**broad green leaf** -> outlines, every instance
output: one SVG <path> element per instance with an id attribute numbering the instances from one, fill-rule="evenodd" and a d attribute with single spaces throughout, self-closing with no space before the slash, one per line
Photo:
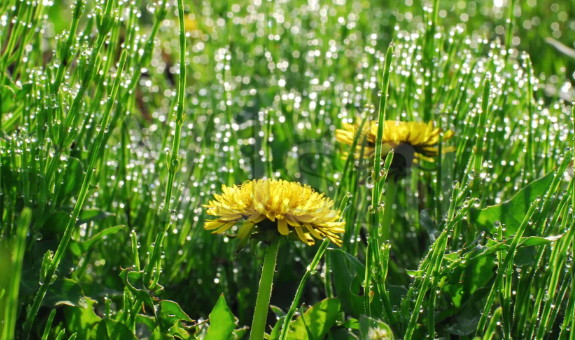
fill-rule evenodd
<path id="1" fill-rule="evenodd" d="M 272 305 L 270 305 L 270 309 L 273 311 L 276 316 L 277 317 L 279 318 L 286 315 L 286 313 L 280 308 L 276 306 Z"/>
<path id="2" fill-rule="evenodd" d="M 57 234 L 62 233 L 65 231 L 67 224 L 70 219 L 70 214 L 63 211 L 56 211 L 51 214 L 43 224 L 42 229 L 41 228 L 42 233 L 48 233 L 48 234 L 52 233 Z"/>
<path id="3" fill-rule="evenodd" d="M 374 319 L 370 317 L 363 315 L 360 319 L 359 323 L 360 325 L 360 333 L 361 335 L 360 339 L 364 340 L 379 339 L 383 340 L 386 339 L 393 340 L 393 334 L 389 326 L 385 323 L 379 320 Z"/>
<path id="4" fill-rule="evenodd" d="M 470 262 L 465 271 L 465 275 L 463 279 L 464 291 L 465 294 L 468 295 L 474 294 L 478 289 L 487 286 L 490 282 L 494 274 L 494 269 L 495 265 L 492 257 L 483 257 L 476 260 Z"/>
<path id="5" fill-rule="evenodd" d="M 129 328 L 123 324 L 108 318 L 105 318 L 97 324 L 93 329 L 91 333 L 91 340 L 138 340 L 135 335 L 131 332 Z"/>
<path id="6" fill-rule="evenodd" d="M 162 334 L 162 333 L 159 328 L 154 329 L 149 339 L 150 340 L 172 340 L 175 338 L 171 335 Z"/>
<path id="7" fill-rule="evenodd" d="M 183 339 L 189 338 L 188 332 L 180 327 L 181 325 L 180 321 L 189 322 L 194 322 L 181 308 L 177 303 L 172 301 L 166 300 L 162 300 L 160 303 L 156 314 L 160 329 L 163 334 L 176 335 Z"/>
<path id="8" fill-rule="evenodd" d="M 154 316 L 150 316 L 141 314 L 138 314 L 136 318 L 136 323 L 140 324 L 144 324 L 148 329 L 151 333 L 152 332 L 156 329 L 156 319 Z"/>
<path id="9" fill-rule="evenodd" d="M 522 238 L 520 244 L 519 242 L 519 247 L 535 246 L 544 245 L 554 242 L 562 238 L 564 234 L 560 234 L 562 235 L 558 235 L 546 237 L 538 237 L 534 236 Z"/>
<path id="10" fill-rule="evenodd" d="M 82 242 L 70 241 L 69 246 L 70 251 L 76 256 L 80 256 L 84 253 L 97 241 L 103 237 L 107 235 L 113 234 L 125 227 L 122 225 L 105 229 L 95 235 L 90 239 Z"/>
<path id="11" fill-rule="evenodd" d="M 481 230 L 489 232 L 493 234 L 497 231 L 493 224 L 497 221 L 506 224 L 507 228 L 504 233 L 507 237 L 514 235 L 524 218 L 531 203 L 536 200 L 537 196 L 543 196 L 547 191 L 553 180 L 555 173 L 551 172 L 543 177 L 530 183 L 530 184 L 518 191 L 516 195 L 508 201 L 481 209 L 471 208 L 469 215 L 469 222 Z"/>
<path id="12" fill-rule="evenodd" d="M 70 212 L 68 211 L 59 210 L 51 214 L 42 225 L 43 225 L 41 231 L 44 233 L 63 233 L 65 230 L 70 218 Z M 99 209 L 84 209 L 80 214 L 79 220 L 75 224 L 78 226 L 85 223 L 102 220 L 110 216 L 112 216 L 115 214 L 104 212 Z"/>
<path id="13" fill-rule="evenodd" d="M 339 326 L 346 329 L 360 330 L 359 329 L 359 322 L 357 319 L 353 318 L 348 318 L 344 323 Z"/>
<path id="14" fill-rule="evenodd" d="M 110 216 L 113 216 L 114 214 L 102 211 L 103 210 L 97 209 L 84 209 L 80 214 L 79 219 L 76 225 L 80 225 L 85 223 L 102 220 Z"/>
<path id="15" fill-rule="evenodd" d="M 454 267 L 453 270 L 449 271 L 446 276 L 446 284 L 442 289 L 443 297 L 451 301 L 455 308 L 468 308 L 464 306 L 469 301 L 481 298 L 483 292 L 482 288 L 488 287 L 494 275 L 494 266 L 495 253 L 497 249 L 505 249 L 505 244 L 495 244 L 488 247 L 477 247 L 470 251 L 475 254 L 464 263 Z"/>
<path id="16" fill-rule="evenodd" d="M 2 97 L 6 97 L 6 98 L 10 97 L 11 99 L 15 99 L 16 95 L 15 91 L 9 86 L 7 85 L 3 85 L 1 89 L 2 93 Z"/>
<path id="17" fill-rule="evenodd" d="M 341 305 L 338 298 L 328 298 L 317 303 L 308 309 L 304 314 L 299 316 L 296 320 L 290 323 L 290 331 L 288 334 L 288 339 L 299 339 L 312 340 L 308 334 L 308 329 L 314 339 L 323 339 L 334 325 L 340 311 Z"/>
<path id="18" fill-rule="evenodd" d="M 64 309 L 64 313 L 67 325 L 67 329 L 71 332 L 77 332 L 77 340 L 88 340 L 90 336 L 90 333 L 93 326 L 102 320 L 95 314 L 93 305 L 97 302 L 87 297 L 85 297 L 87 308 L 83 308 L 66 306 Z"/>
<path id="19" fill-rule="evenodd" d="M 240 340 L 244 338 L 248 333 L 250 328 L 246 326 L 242 327 L 235 330 L 234 330 L 232 334 L 228 339 L 229 340 Z"/>
<path id="20" fill-rule="evenodd" d="M 475 305 L 476 304 L 472 304 L 467 307 L 462 309 L 462 311 L 455 316 L 455 322 L 445 329 L 450 333 L 460 336 L 466 336 L 471 334 L 475 332 L 478 324 L 481 313 Z"/>
<path id="21" fill-rule="evenodd" d="M 537 255 L 538 250 L 534 247 L 533 246 L 529 247 L 522 247 L 518 249 L 517 250 L 516 255 L 515 255 L 513 264 L 518 267 L 532 266 L 535 262 L 535 259 Z"/>
<path id="22" fill-rule="evenodd" d="M 65 305 L 84 308 L 87 308 L 87 303 L 80 285 L 75 280 L 65 278 L 63 279 L 56 279 L 49 287 L 42 304 L 49 307 L 53 307 L 61 305 Z"/>
<path id="23" fill-rule="evenodd" d="M 351 316 L 359 318 L 365 311 L 365 299 L 363 295 L 359 295 L 361 288 L 360 284 L 365 279 L 365 268 L 364 264 L 360 262 L 353 256 L 339 249 L 329 249 L 330 253 L 330 260 L 333 271 L 333 281 L 336 293 L 341 302 L 342 308 L 345 312 L 350 314 Z M 373 315 L 381 315 L 382 308 L 378 292 L 375 290 L 375 295 L 371 304 L 371 308 Z"/>
<path id="24" fill-rule="evenodd" d="M 418 278 L 423 276 L 424 272 L 423 270 L 407 270 L 406 272 L 410 277 L 414 278 Z"/>
<path id="25" fill-rule="evenodd" d="M 143 284 L 143 271 L 134 271 L 130 268 L 126 268 L 121 271 L 120 276 L 125 286 L 129 289 L 131 293 L 138 297 L 145 305 L 149 307 L 153 310 L 156 310 L 149 292 Z"/>
<path id="26" fill-rule="evenodd" d="M 560 234 L 562 235 L 557 235 L 546 237 L 533 236 L 520 238 L 521 239 L 518 245 L 519 248 L 526 247 L 530 247 L 550 244 L 562 238 L 565 234 Z M 511 244 L 514 239 L 510 238 L 503 242 L 498 242 L 492 239 L 487 239 L 487 249 L 481 254 L 490 254 L 500 250 L 508 248 Z M 476 258 L 480 256 L 476 256 L 472 258 Z"/>
<path id="27" fill-rule="evenodd" d="M 227 305 L 224 297 L 222 293 L 219 298 L 216 304 L 212 310 L 209 315 L 210 325 L 207 331 L 206 338 L 205 336 L 204 340 L 215 340 L 228 339 L 233 332 L 237 325 L 235 317 Z"/>

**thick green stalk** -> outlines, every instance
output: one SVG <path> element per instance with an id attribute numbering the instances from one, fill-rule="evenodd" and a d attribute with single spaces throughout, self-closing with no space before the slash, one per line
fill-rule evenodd
<path id="1" fill-rule="evenodd" d="M 264 339 L 264 335 L 269 305 L 273 283 L 273 279 L 278 251 L 281 238 L 276 236 L 268 246 L 266 252 L 258 292 L 250 336 L 250 340 L 259 340 Z"/>
<path id="2" fill-rule="evenodd" d="M 18 220 L 16 235 L 12 243 L 11 252 L 11 277 L 10 284 L 8 288 L 4 313 L 5 317 L 2 321 L 3 325 L 2 339 L 11 340 L 14 338 L 14 332 L 18 315 L 18 299 L 20 284 L 23 262 L 24 254 L 26 246 L 26 238 L 32 215 L 30 208 L 25 207 L 22 212 Z"/>
<path id="3" fill-rule="evenodd" d="M 95 143 L 90 153 L 91 157 L 89 162 L 79 195 L 59 245 L 49 267 L 43 284 L 41 284 L 33 303 L 27 315 L 24 325 L 24 329 L 25 335 L 28 335 L 43 299 L 47 291 L 49 285 L 66 250 L 74 229 L 76 222 L 81 211 L 89 189 L 94 167 L 98 159 L 98 152 L 101 147 L 107 128 L 108 123 L 122 77 L 122 71 L 126 61 L 127 54 L 125 50 L 122 53 L 110 97 L 107 104 L 101 124 L 101 127 Z"/>
<path id="4" fill-rule="evenodd" d="M 308 267 L 299 285 L 295 296 L 290 308 L 285 317 L 281 333 L 280 340 L 286 340 L 289 332 L 289 325 L 295 313 L 300 301 L 303 290 L 308 279 L 314 271 L 326 250 L 330 242 L 326 237 L 322 243 L 319 248 L 312 262 Z"/>

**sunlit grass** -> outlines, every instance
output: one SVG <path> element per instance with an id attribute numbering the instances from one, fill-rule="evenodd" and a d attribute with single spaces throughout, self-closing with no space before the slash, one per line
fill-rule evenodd
<path id="1" fill-rule="evenodd" d="M 267 322 L 260 322 L 272 339 L 306 338 L 351 339 L 386 334 L 399 338 L 569 339 L 575 311 L 575 285 L 573 265 L 573 126 L 575 5 L 568 0 L 549 4 L 538 1 L 329 1 L 164 2 L 111 0 L 39 1 L 6 0 L 0 3 L 0 269 L 16 274 L 0 280 L 1 338 L 90 339 L 90 332 L 123 338 L 156 339 L 163 335 L 210 339 L 247 338 L 256 304 L 262 263 L 272 238 L 248 237 L 238 240 L 241 224 L 231 226 L 220 238 L 205 230 L 207 203 L 224 188 L 263 178 L 300 182 L 329 197 L 341 215 L 329 223 L 346 223 L 341 246 L 325 241 L 309 247 L 288 237 L 282 238 L 275 273 L 268 271 L 273 287 Z M 425 153 L 417 136 L 424 128 L 403 129 L 401 142 L 385 138 L 403 122 L 431 122 L 432 150 Z M 349 123 L 358 128 L 338 142 L 335 135 Z M 353 133 L 363 125 L 373 132 L 369 138 Z"/>

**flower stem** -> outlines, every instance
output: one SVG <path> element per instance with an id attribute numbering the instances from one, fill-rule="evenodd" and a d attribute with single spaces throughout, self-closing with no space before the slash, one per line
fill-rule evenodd
<path id="1" fill-rule="evenodd" d="M 295 297 L 289 310 L 286 315 L 282 329 L 280 337 L 281 340 L 286 340 L 288 335 L 289 329 L 289 325 L 295 313 L 300 301 L 303 290 L 308 279 L 315 270 L 318 264 L 326 250 L 330 242 L 326 237 L 322 243 L 315 256 L 312 262 L 308 267 L 301 281 L 296 293 Z M 326 272 L 326 276 L 330 275 Z"/>
<path id="2" fill-rule="evenodd" d="M 250 336 L 250 340 L 260 340 L 264 338 L 264 334 L 267 316 L 271 294 L 274 274 L 280 239 L 279 237 L 275 237 L 272 242 L 268 247 L 265 254 L 264 263 L 261 276 L 256 304 Z"/>

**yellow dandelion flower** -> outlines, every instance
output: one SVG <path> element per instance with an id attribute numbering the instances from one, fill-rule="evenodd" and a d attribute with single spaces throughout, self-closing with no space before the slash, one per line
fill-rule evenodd
<path id="1" fill-rule="evenodd" d="M 186 32 L 190 32 L 196 30 L 200 29 L 199 28 L 198 24 L 194 17 L 190 15 L 186 15 L 184 18 L 184 29 Z"/>
<path id="2" fill-rule="evenodd" d="M 426 123 L 420 122 L 408 122 L 388 120 L 384 124 L 382 143 L 382 156 L 384 156 L 391 150 L 405 145 L 411 147 L 415 157 L 429 161 L 433 161 L 433 157 L 437 156 L 438 150 L 439 137 L 442 131 L 440 128 L 435 128 L 433 122 Z M 364 152 L 365 157 L 373 157 L 375 154 L 375 142 L 376 144 L 378 126 L 376 122 L 372 121 L 366 123 L 356 147 L 356 157 L 358 157 L 362 147 L 361 138 L 365 135 L 366 141 Z M 358 121 L 354 124 L 343 123 L 343 129 L 336 129 L 336 140 L 345 144 L 352 145 L 356 135 L 362 123 Z M 443 142 L 450 139 L 454 136 L 454 131 L 448 130 L 443 135 Z M 444 152 L 454 151 L 452 148 L 443 148 Z"/>
<path id="3" fill-rule="evenodd" d="M 205 230 L 214 230 L 213 233 L 223 233 L 241 221 L 243 223 L 237 235 L 240 240 L 240 245 L 246 243 L 252 233 L 274 229 L 282 235 L 295 234 L 303 242 L 308 245 L 314 245 L 314 238 L 319 239 L 327 238 L 340 247 L 342 242 L 337 234 L 344 232 L 344 222 L 337 222 L 340 216 L 338 211 L 332 209 L 334 202 L 329 198 L 314 191 L 311 187 L 295 182 L 280 180 L 250 180 L 241 185 L 230 187 L 222 185 L 222 195 L 214 194 L 214 199 L 206 206 L 208 215 L 219 217 L 212 220 L 207 220 L 204 226 Z"/>

